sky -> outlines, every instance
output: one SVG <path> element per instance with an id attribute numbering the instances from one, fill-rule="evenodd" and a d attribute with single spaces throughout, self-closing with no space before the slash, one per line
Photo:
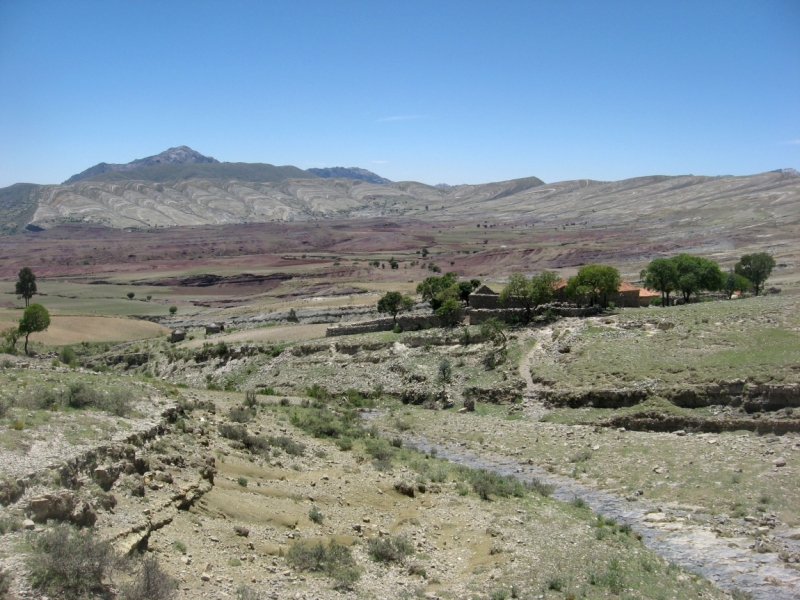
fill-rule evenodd
<path id="1" fill-rule="evenodd" d="M 267 163 L 302 167 L 359 166 L 391 179 L 453 184 L 490 182 L 536 175 L 547 182 L 575 179 L 615 180 L 655 174 L 744 175 L 800 165 L 800 4 L 797 0 L 673 1 L 413 1 L 162 1 L 0 0 L 0 188 L 17 182 L 58 183 L 98 162 L 125 163 L 182 144 L 222 161 Z"/>

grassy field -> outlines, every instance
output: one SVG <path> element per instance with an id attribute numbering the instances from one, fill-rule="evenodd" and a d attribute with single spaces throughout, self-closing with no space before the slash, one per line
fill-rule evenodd
<path id="1" fill-rule="evenodd" d="M 800 351 L 800 295 L 763 297 L 732 301 L 702 303 L 670 308 L 626 309 L 615 316 L 591 323 L 556 324 L 551 337 L 531 365 L 531 376 L 545 380 L 555 389 L 623 387 L 656 382 L 664 386 L 702 385 L 724 380 L 740 379 L 761 383 L 791 383 L 800 381 L 797 357 Z"/>

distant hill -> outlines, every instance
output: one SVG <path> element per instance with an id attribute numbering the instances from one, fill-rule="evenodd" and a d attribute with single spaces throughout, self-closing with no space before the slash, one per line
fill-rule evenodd
<path id="1" fill-rule="evenodd" d="M 215 158 L 205 156 L 186 146 L 179 146 L 167 150 L 159 154 L 141 159 L 137 159 L 125 164 L 111 164 L 102 162 L 78 174 L 74 175 L 63 183 L 68 184 L 100 175 L 109 172 L 129 172 L 156 165 L 196 164 L 209 163 L 219 163 Z"/>
<path id="2" fill-rule="evenodd" d="M 38 207 L 38 201 L 37 192 L 41 186 L 35 184 L 20 183 L 0 189 L 0 235 L 17 233 L 25 229 L 27 225 L 31 222 Z"/>
<path id="3" fill-rule="evenodd" d="M 288 179 L 316 179 L 316 175 L 293 166 L 276 166 L 264 163 L 216 163 L 166 164 L 160 164 L 128 171 L 109 171 L 97 174 L 81 180 L 99 182 L 143 181 L 162 183 L 195 179 L 217 180 L 224 179 L 236 179 L 256 183 L 279 182 Z"/>
<path id="4" fill-rule="evenodd" d="M 365 169 L 354 167 L 347 168 L 343 167 L 332 167 L 328 168 L 311 168 L 306 170 L 322 178 L 347 178 L 365 181 L 376 184 L 389 184 L 393 182 Z"/>

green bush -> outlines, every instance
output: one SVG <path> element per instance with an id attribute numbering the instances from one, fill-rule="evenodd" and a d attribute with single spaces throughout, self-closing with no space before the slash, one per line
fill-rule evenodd
<path id="1" fill-rule="evenodd" d="M 387 563 L 392 562 L 402 562 L 405 557 L 414 553 L 414 547 L 412 542 L 404 536 L 386 536 L 388 537 L 370 538 L 367 542 L 367 552 L 374 561 Z"/>
<path id="2" fill-rule="evenodd" d="M 474 492 L 483 500 L 490 500 L 492 496 L 500 498 L 512 497 L 522 497 L 525 493 L 525 486 L 517 479 L 511 476 L 504 476 L 482 469 L 470 469 L 468 472 L 468 480 L 471 485 Z"/>
<path id="3" fill-rule="evenodd" d="M 241 476 L 237 478 L 237 484 L 242 487 L 246 487 L 248 486 L 248 482 L 247 478 Z"/>
<path id="4" fill-rule="evenodd" d="M 170 314 L 172 314 L 174 315 L 177 311 L 178 310 L 176 306 L 170 306 L 169 309 Z"/>
<path id="5" fill-rule="evenodd" d="M 403 328 L 398 324 L 396 324 L 393 329 L 392 332 L 396 334 L 399 334 L 403 332 Z"/>
<path id="6" fill-rule="evenodd" d="M 286 557 L 289 564 L 299 570 L 323 573 L 334 580 L 336 589 L 351 589 L 360 576 L 360 572 L 355 565 L 355 561 L 350 550 L 347 546 L 331 541 L 329 545 L 325 546 L 320 542 L 314 545 L 299 543 L 294 544 L 289 550 Z"/>
<path id="7" fill-rule="evenodd" d="M 365 450 L 373 459 L 380 461 L 388 461 L 392 459 L 394 455 L 394 449 L 389 445 L 385 439 L 380 438 L 376 439 L 369 439 L 365 441 Z"/>
<path id="8" fill-rule="evenodd" d="M 76 600 L 90 596 L 96 592 L 105 593 L 108 587 L 104 580 L 110 574 L 115 563 L 115 556 L 110 542 L 100 540 L 92 529 L 79 531 L 67 525 L 60 525 L 29 538 L 32 550 L 28 558 L 29 579 L 33 588 L 43 594 L 68 600 Z"/>
<path id="9" fill-rule="evenodd" d="M 230 410 L 228 415 L 230 420 L 239 423 L 245 423 L 251 421 L 255 416 L 255 412 L 251 409 L 235 407 Z"/>
<path id="10" fill-rule="evenodd" d="M 59 354 L 59 360 L 64 364 L 71 365 L 77 363 L 77 356 L 74 350 L 69 346 L 65 346 L 60 349 Z"/>
<path id="11" fill-rule="evenodd" d="M 309 511 L 309 517 L 311 521 L 317 524 L 322 524 L 324 517 L 323 513 L 315 506 Z"/>

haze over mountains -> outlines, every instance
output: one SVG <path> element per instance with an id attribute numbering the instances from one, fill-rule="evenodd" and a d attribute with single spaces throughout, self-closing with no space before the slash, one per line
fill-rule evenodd
<path id="1" fill-rule="evenodd" d="M 742 177 L 652 176 L 613 182 L 578 180 L 547 184 L 535 177 L 477 185 L 433 186 L 415 182 L 392 182 L 361 168 L 304 169 L 258 163 L 222 163 L 184 146 L 122 165 L 101 163 L 58 185 L 17 184 L 0 190 L 0 232 L 12 233 L 27 229 L 49 228 L 63 222 L 86 222 L 121 228 L 139 228 L 342 218 L 422 218 L 428 221 L 466 220 L 523 221 L 529 224 L 602 226 L 663 227 L 688 225 L 710 227 L 745 227 L 758 223 L 792 223 L 800 219 L 800 176 L 792 168 Z"/>

